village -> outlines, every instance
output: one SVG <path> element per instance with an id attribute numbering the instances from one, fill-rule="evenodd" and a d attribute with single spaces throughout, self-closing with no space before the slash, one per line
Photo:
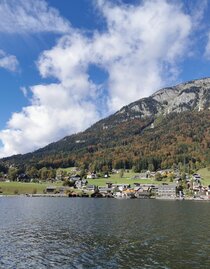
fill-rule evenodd
<path id="1" fill-rule="evenodd" d="M 121 182 L 111 181 L 112 177 L 108 173 L 104 175 L 104 185 L 97 185 L 97 174 L 93 172 L 87 174 L 86 178 L 82 178 L 78 173 L 65 178 L 68 186 L 63 186 L 59 188 L 55 186 L 48 186 L 45 190 L 45 195 L 52 195 L 74 197 L 84 197 L 105 198 L 128 199 L 175 199 L 182 200 L 186 199 L 191 200 L 210 200 L 210 186 L 204 186 L 202 183 L 202 178 L 200 174 L 196 173 L 191 175 L 187 174 L 182 175 L 177 171 L 173 173 L 173 177 L 171 177 L 172 171 L 168 169 L 153 172 L 147 171 L 137 174 L 130 178 L 131 184 L 127 178 L 126 183 L 123 183 L 123 177 L 121 178 Z M 118 174 L 122 172 L 116 170 L 111 172 Z M 90 181 L 93 184 L 89 184 Z"/>
<path id="2" fill-rule="evenodd" d="M 49 178 L 45 181 L 28 177 L 24 174 L 20 174 L 15 180 L 11 182 L 6 175 L 0 178 L 0 195 L 10 194 L 23 195 L 34 197 L 92 197 L 97 198 L 136 199 L 172 199 L 185 200 L 189 199 L 200 200 L 210 200 L 210 185 L 207 185 L 200 174 L 196 173 L 191 174 L 187 173 L 182 173 L 178 170 L 165 169 L 154 172 L 148 171 L 143 171 L 140 173 L 133 173 L 127 170 L 118 170 L 114 169 L 110 172 L 101 174 L 94 172 L 83 173 L 77 168 L 66 170 L 58 169 L 54 177 Z M 15 184 L 16 188 L 12 192 L 5 192 L 5 188 Z M 34 189 L 29 189 L 30 185 Z M 18 187 L 23 187 L 22 190 Z"/>

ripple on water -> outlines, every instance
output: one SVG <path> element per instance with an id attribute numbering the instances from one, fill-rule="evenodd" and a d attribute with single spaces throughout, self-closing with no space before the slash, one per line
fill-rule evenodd
<path id="1" fill-rule="evenodd" d="M 210 260 L 209 256 L 210 238 L 209 224 L 210 220 L 210 204 L 181 203 L 144 200 L 119 201 L 114 199 L 59 199 L 45 198 L 31 199 L 27 198 L 9 199 L 0 199 L 0 216 L 4 216 L 0 222 L 0 268 L 4 269 L 40 268 L 98 268 L 162 268 L 166 269 L 177 268 L 210 268 Z"/>

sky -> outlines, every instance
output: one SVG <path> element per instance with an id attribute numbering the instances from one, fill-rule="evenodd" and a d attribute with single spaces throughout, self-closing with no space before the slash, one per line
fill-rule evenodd
<path id="1" fill-rule="evenodd" d="M 139 99 L 150 95 L 160 88 L 171 86 L 187 81 L 210 76 L 210 1 L 204 0 L 112 0 L 0 0 L 0 153 L 0 157 L 30 152 L 71 134 L 83 131 L 97 121 L 117 111 L 123 106 Z"/>

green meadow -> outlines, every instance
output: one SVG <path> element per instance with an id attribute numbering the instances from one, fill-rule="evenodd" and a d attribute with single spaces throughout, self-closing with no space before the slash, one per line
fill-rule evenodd
<path id="1" fill-rule="evenodd" d="M 39 193 L 43 193 L 47 186 L 58 186 L 58 187 L 62 185 L 62 183 L 57 184 L 59 183 L 53 184 L 48 182 L 46 183 L 31 183 L 13 182 L 0 182 L 0 194 L 6 195 L 23 194 L 30 194 Z"/>
<path id="2" fill-rule="evenodd" d="M 197 173 L 201 175 L 202 179 L 202 184 L 206 186 L 210 185 L 210 170 L 207 168 L 203 168 L 197 171 Z"/>
<path id="3" fill-rule="evenodd" d="M 153 179 L 134 179 L 134 176 L 137 175 L 136 173 L 132 172 L 124 172 L 123 176 L 121 178 L 120 173 L 112 174 L 107 178 L 89 179 L 88 180 L 88 184 L 100 186 L 105 186 L 107 182 L 110 182 L 114 184 L 122 184 L 120 183 L 129 184 L 133 185 L 132 184 L 136 183 L 147 184 L 145 183 L 152 184 L 158 184 L 158 182 Z M 163 181 L 159 182 L 162 183 Z"/>

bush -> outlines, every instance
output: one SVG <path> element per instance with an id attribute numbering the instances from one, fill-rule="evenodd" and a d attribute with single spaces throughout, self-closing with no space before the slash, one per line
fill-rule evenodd
<path id="1" fill-rule="evenodd" d="M 162 177 L 160 173 L 158 171 L 155 176 L 155 180 L 160 181 L 162 181 Z"/>

